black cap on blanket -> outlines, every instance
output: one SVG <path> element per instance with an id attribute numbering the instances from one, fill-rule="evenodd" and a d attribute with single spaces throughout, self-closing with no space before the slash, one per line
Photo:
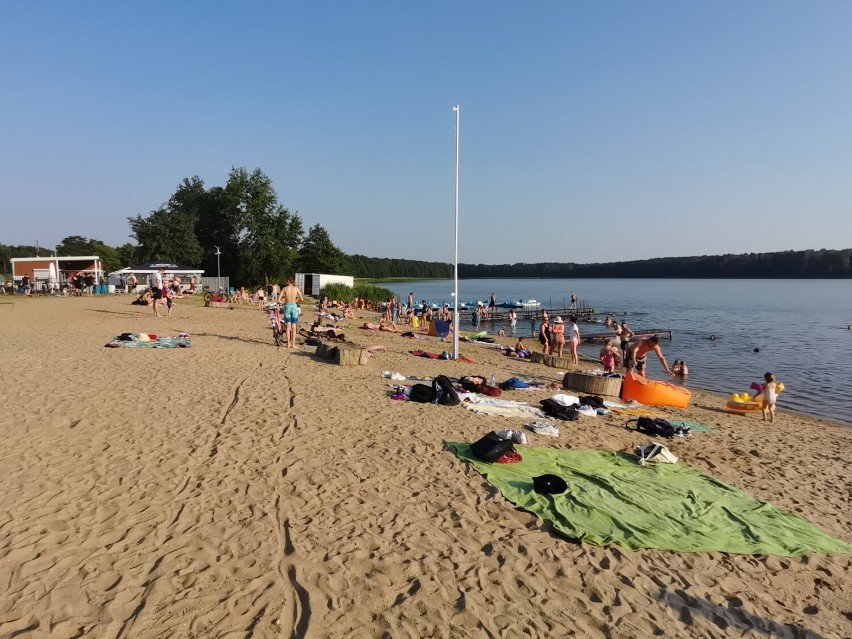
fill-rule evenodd
<path id="1" fill-rule="evenodd" d="M 560 494 L 567 490 L 567 483 L 561 477 L 551 474 L 543 474 L 545 475 L 534 477 L 532 479 L 535 491 L 544 494 Z"/>

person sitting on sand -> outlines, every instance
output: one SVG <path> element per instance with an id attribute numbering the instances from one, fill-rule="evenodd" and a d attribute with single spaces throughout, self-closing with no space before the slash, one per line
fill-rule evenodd
<path id="1" fill-rule="evenodd" d="M 638 340 L 628 350 L 628 356 L 625 360 L 624 365 L 626 370 L 630 371 L 635 369 L 638 374 L 644 376 L 644 372 L 646 364 L 646 357 L 649 352 L 654 352 L 657 356 L 666 373 L 671 376 L 674 376 L 668 365 L 659 345 L 659 335 L 653 335 Z"/>
<path id="2" fill-rule="evenodd" d="M 514 356 L 518 358 L 529 358 L 530 353 L 526 344 L 523 337 L 519 337 L 514 350 Z"/>
<path id="3" fill-rule="evenodd" d="M 387 319 L 383 316 L 379 323 L 378 330 L 382 331 L 393 332 L 401 332 L 401 329 L 396 326 L 395 322 Z"/>
<path id="4" fill-rule="evenodd" d="M 321 335 L 331 339 L 336 339 L 341 341 L 345 340 L 345 336 L 341 330 L 333 327 L 326 327 L 320 326 L 320 319 L 318 318 L 311 327 L 310 332 L 314 334 Z"/>
<path id="5" fill-rule="evenodd" d="M 153 296 L 150 289 L 147 289 L 141 293 L 136 300 L 130 304 L 137 305 L 142 305 L 147 306 L 151 304 L 153 300 Z"/>
<path id="6" fill-rule="evenodd" d="M 614 372 L 615 367 L 620 358 L 620 351 L 613 343 L 612 338 L 606 338 L 603 346 L 600 351 L 599 357 L 604 367 L 604 372 Z"/>

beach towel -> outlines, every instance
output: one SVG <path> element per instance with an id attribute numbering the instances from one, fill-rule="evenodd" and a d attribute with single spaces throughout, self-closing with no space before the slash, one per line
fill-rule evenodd
<path id="1" fill-rule="evenodd" d="M 148 339 L 139 339 L 140 334 L 134 334 L 126 333 L 115 337 L 104 346 L 114 348 L 187 348 L 191 346 L 191 339 L 190 335 L 186 333 L 182 333 L 177 336 L 167 336 L 147 335 Z"/>
<path id="2" fill-rule="evenodd" d="M 435 359 L 442 359 L 440 354 L 428 352 L 420 350 L 414 350 L 409 352 L 414 356 Z M 476 363 L 476 362 L 464 356 L 460 356 L 459 361 L 466 363 Z"/>
<path id="3" fill-rule="evenodd" d="M 691 420 L 672 419 L 670 421 L 672 425 L 676 427 L 681 426 L 687 427 L 692 433 L 701 432 L 713 432 L 710 427 L 702 423 Z"/>
<path id="4" fill-rule="evenodd" d="M 783 511 L 681 464 L 638 465 L 635 457 L 622 452 L 564 450 L 549 448 L 524 448 L 523 463 L 501 467 L 481 462 L 470 452 L 469 444 L 446 442 L 459 458 L 469 462 L 512 503 L 551 522 L 555 530 L 567 537 L 596 545 L 616 544 L 630 550 L 645 548 L 690 552 L 718 552 L 796 556 L 811 552 L 830 553 L 852 553 L 852 543 L 835 539 L 797 515 Z M 553 473 L 568 483 L 568 491 L 559 495 L 541 495 L 534 490 L 532 477 Z"/>
<path id="5" fill-rule="evenodd" d="M 516 417 L 524 419 L 528 419 L 532 418 L 543 419 L 547 417 L 544 412 L 534 407 L 528 405 L 524 406 L 517 405 L 513 406 L 496 406 L 476 404 L 467 402 L 461 402 L 463 408 L 472 412 L 505 417 Z"/>

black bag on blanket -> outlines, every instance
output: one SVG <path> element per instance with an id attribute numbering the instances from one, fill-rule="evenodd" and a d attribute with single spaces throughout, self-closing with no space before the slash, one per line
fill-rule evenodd
<path id="1" fill-rule="evenodd" d="M 497 461 L 503 454 L 514 449 L 512 439 L 501 439 L 496 433 L 492 431 L 476 442 L 470 445 L 471 452 L 479 459 L 486 462 L 493 463 Z"/>
<path id="2" fill-rule="evenodd" d="M 582 406 L 589 406 L 596 409 L 600 408 L 604 408 L 604 404 L 602 398 L 595 396 L 580 396 L 579 399 L 579 404 Z"/>
<path id="3" fill-rule="evenodd" d="M 547 415 L 566 421 L 575 421 L 579 420 L 580 414 L 575 406 L 565 406 L 557 402 L 551 398 L 548 398 L 540 401 L 542 408 Z"/>
<path id="4" fill-rule="evenodd" d="M 409 397 L 411 401 L 423 403 L 431 403 L 435 398 L 435 391 L 432 385 L 420 384 L 414 384 L 411 388 Z"/>
<path id="5" fill-rule="evenodd" d="M 625 425 L 626 428 L 650 435 L 659 436 L 669 438 L 673 437 L 678 430 L 666 420 L 660 418 L 654 419 L 647 417 L 641 416 L 636 419 L 628 420 Z M 635 428 L 631 428 L 630 423 L 636 423 Z"/>
<path id="6" fill-rule="evenodd" d="M 444 375 L 438 375 L 433 381 L 433 389 L 435 394 L 438 398 L 438 403 L 442 405 L 455 406 L 462 402 L 448 377 Z"/>

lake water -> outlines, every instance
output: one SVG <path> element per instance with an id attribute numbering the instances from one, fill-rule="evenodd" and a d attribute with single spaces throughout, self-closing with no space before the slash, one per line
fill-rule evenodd
<path id="1" fill-rule="evenodd" d="M 662 349 L 670 366 L 675 359 L 686 360 L 690 371 L 685 385 L 728 394 L 747 391 L 752 382 L 761 381 L 765 372 L 770 371 L 786 386 L 778 401 L 781 407 L 852 424 L 852 331 L 847 328 L 852 322 L 852 280 L 800 280 L 562 279 L 482 279 L 459 281 L 459 299 L 487 301 L 493 291 L 498 301 L 536 299 L 546 307 L 565 307 L 572 291 L 576 292 L 581 305 L 612 312 L 637 332 L 647 329 L 672 329 L 673 341 L 661 340 Z M 448 302 L 452 301 L 453 280 L 419 280 L 388 285 L 404 303 L 411 291 L 417 301 Z M 654 356 L 648 359 L 648 376 L 660 379 L 667 377 Z M 579 323 L 581 334 L 606 332 L 604 325 Z M 600 346 L 590 345 L 580 346 L 583 353 L 597 357 Z M 519 322 L 518 331 L 529 336 L 530 322 Z M 469 324 L 469 312 L 462 313 L 463 323 Z M 501 327 L 485 325 L 492 333 Z"/>

